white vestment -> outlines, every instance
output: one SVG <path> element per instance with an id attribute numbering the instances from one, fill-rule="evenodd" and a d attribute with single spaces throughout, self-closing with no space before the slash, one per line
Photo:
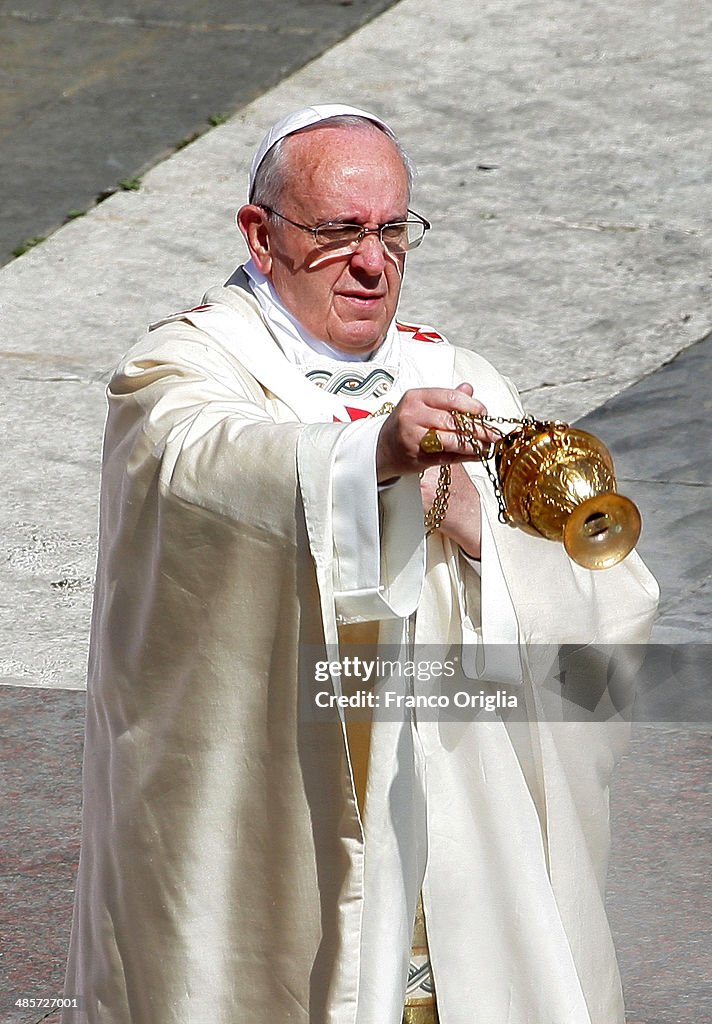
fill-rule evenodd
<path id="1" fill-rule="evenodd" d="M 484 508 L 481 573 L 440 533 L 425 540 L 417 475 L 377 492 L 374 456 L 380 418 L 352 420 L 347 401 L 318 389 L 281 356 L 243 279 L 234 285 L 209 291 L 205 306 L 169 319 L 134 346 L 111 381 L 104 458 L 99 559 L 88 685 L 83 838 L 66 994 L 80 998 L 84 1015 L 67 1014 L 66 1024 L 400 1024 L 417 895 L 422 888 L 441 1024 L 623 1024 L 620 984 L 601 894 L 606 867 L 608 779 L 626 730 L 623 722 L 544 721 L 533 665 L 542 645 L 645 642 L 656 601 L 656 585 L 634 553 L 617 567 L 595 574 L 571 563 L 561 546 L 500 524 L 493 490 L 481 464 L 469 466 Z M 483 641 L 510 643 L 531 721 L 510 727 L 495 713 L 461 721 L 378 722 L 373 726 L 365 824 L 359 812 L 343 722 L 311 722 L 299 707 L 299 672 L 307 650 L 336 648 L 340 625 L 378 621 L 381 641 L 401 643 L 414 616 L 416 643 L 461 643 L 488 659 Z M 520 407 L 510 386 L 484 360 L 412 328 L 399 331 L 395 394 L 414 386 L 451 386 L 467 380 L 492 414 L 517 415 Z"/>

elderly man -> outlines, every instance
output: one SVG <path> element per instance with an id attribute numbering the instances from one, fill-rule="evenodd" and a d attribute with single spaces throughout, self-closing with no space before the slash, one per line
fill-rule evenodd
<path id="1" fill-rule="evenodd" d="M 561 547 L 500 524 L 493 489 L 477 449 L 492 436 L 472 416 L 518 416 L 521 408 L 511 387 L 480 357 L 447 344 L 432 328 L 395 319 L 407 252 L 420 244 L 429 223 L 409 209 L 412 169 L 390 128 L 373 114 L 338 105 L 301 110 L 273 126 L 253 161 L 249 201 L 237 215 L 251 258 L 197 307 L 162 320 L 130 352 L 110 382 L 87 716 L 83 842 L 67 986 L 89 1024 L 399 1024 L 402 1018 L 446 1024 L 615 1024 L 623 1021 L 620 985 L 601 897 L 606 848 L 607 782 L 615 748 L 598 725 L 536 721 L 535 645 L 646 639 L 656 586 L 634 554 L 607 572 L 593 573 L 571 563 Z M 484 685 L 508 678 L 533 710 L 523 729 L 495 711 L 447 722 L 405 712 L 396 719 L 352 722 L 347 712 L 324 723 L 304 712 L 304 693 L 315 662 L 352 643 L 391 645 L 406 659 L 414 644 L 467 645 Z M 467 414 L 472 443 L 464 445 L 456 414 Z M 339 673 L 332 671 L 333 695 L 341 697 Z"/>

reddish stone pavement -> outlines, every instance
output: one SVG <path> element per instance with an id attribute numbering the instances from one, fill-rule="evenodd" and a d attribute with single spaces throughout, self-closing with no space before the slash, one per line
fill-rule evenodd
<path id="1" fill-rule="evenodd" d="M 708 985 L 709 941 L 708 858 L 710 825 L 708 753 L 710 727 L 635 725 L 631 749 L 618 770 L 612 796 L 614 842 L 610 878 L 610 913 L 623 973 L 630 1024 L 701 1024 L 712 1019 L 712 998 Z M 81 793 L 80 788 L 84 695 L 81 691 L 0 687 L 1 760 L 4 836 L 0 865 L 3 895 L 0 917 L 0 1024 L 36 1024 L 48 1011 L 17 1008 L 13 1005 L 19 997 L 49 998 L 61 995 L 79 847 Z M 45 1019 L 52 1024 L 60 1018 L 54 1012 Z"/>

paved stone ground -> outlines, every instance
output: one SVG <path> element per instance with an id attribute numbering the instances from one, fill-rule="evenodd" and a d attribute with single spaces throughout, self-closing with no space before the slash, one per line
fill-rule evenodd
<path id="1" fill-rule="evenodd" d="M 654 635 L 659 643 L 684 644 L 711 640 L 712 537 L 710 531 L 710 509 L 712 505 L 712 395 L 707 385 L 712 365 L 712 334 L 687 349 L 657 371 L 634 384 L 580 421 L 580 425 L 605 439 L 615 456 L 620 491 L 634 499 L 644 513 L 644 525 L 639 550 L 661 585 L 661 604 Z"/>
<path id="2" fill-rule="evenodd" d="M 16 246 L 56 229 L 72 211 L 84 212 L 102 194 L 133 178 L 209 127 L 210 119 L 243 106 L 391 4 L 394 0 L 259 0 L 201 0 L 200 5 L 181 0 L 23 0 L 0 0 L 0 178 L 3 182 L 3 201 L 0 207 L 0 264 L 10 259 Z"/>
<path id="3" fill-rule="evenodd" d="M 20 1010 L 13 1005 L 18 998 L 49 998 L 62 996 L 75 878 L 79 852 L 81 795 L 81 758 L 84 718 L 84 696 L 81 692 L 40 688 L 6 687 L 0 688 L 0 714 L 3 840 L 0 855 L 0 886 L 4 894 L 0 906 L 0 1023 L 5 1024 L 34 1024 L 45 1011 Z"/>
<path id="4" fill-rule="evenodd" d="M 699 1024 L 712 1018 L 712 994 L 709 987 L 709 844 L 711 836 L 709 796 L 709 729 L 647 724 L 635 726 L 631 749 L 618 770 L 612 794 L 613 842 L 609 890 L 609 912 L 618 947 L 630 1024 Z M 0 689 L 0 733 L 3 738 L 0 765 L 3 777 L 3 842 L 0 865 L 3 899 L 0 909 L 0 1024 L 35 1024 L 42 1014 L 14 1009 L 15 1000 L 24 996 L 46 998 L 61 994 L 72 907 L 73 887 L 79 848 L 83 695 L 76 691 L 29 687 L 4 687 Z"/>
<path id="5" fill-rule="evenodd" d="M 140 191 L 118 193 L 0 272 L 2 403 L 6 491 L 0 519 L 5 554 L 0 569 L 0 603 L 6 627 L 0 667 L 0 700 L 4 810 L 4 946 L 0 969 L 4 994 L 60 984 L 77 844 L 83 674 L 94 549 L 103 388 L 108 369 L 146 321 L 194 301 L 206 285 L 225 278 L 242 255 L 231 220 L 243 196 L 248 159 L 267 125 L 289 108 L 334 98 L 377 109 L 400 131 L 421 169 L 414 205 L 435 222 L 431 239 L 410 260 L 403 315 L 424 313 L 455 341 L 481 350 L 519 383 L 537 415 L 585 419 L 615 450 L 623 489 L 640 502 L 646 523 L 641 548 L 665 587 L 657 639 L 682 644 L 710 642 L 709 439 L 710 291 L 709 8 L 671 0 L 633 0 L 622 6 L 609 0 L 511 1 L 405 0 L 239 110 L 235 116 L 145 175 Z M 615 836 L 610 909 L 625 975 L 631 1021 L 643 1024 L 696 1024 L 709 1019 L 708 810 L 709 690 L 680 691 L 678 721 L 688 714 L 698 727 L 640 725 L 613 794 Z M 141 75 L 127 75 L 120 104 L 125 121 L 140 120 L 151 90 Z M 53 80 L 36 86 L 48 96 L 63 73 L 46 60 L 41 44 L 36 65 Z M 123 164 L 117 174 L 135 174 L 175 137 Z M 49 20 L 47 54 L 65 29 Z M 35 1020 L 0 1007 L 0 1023 Z M 176 73 L 167 47 L 158 82 Z M 89 9 L 78 0 L 61 8 L 78 19 Z M 50 175 L 58 144 L 46 135 Z M 216 107 L 198 103 L 199 123 Z M 305 24 L 320 5 L 303 4 Z M 49 14 L 60 5 L 22 9 Z M 270 40 L 281 55 L 285 34 Z M 85 66 L 77 52 L 77 82 Z"/>
<path id="6" fill-rule="evenodd" d="M 631 749 L 619 768 L 612 789 L 612 824 L 613 844 L 608 889 L 608 910 L 621 964 L 628 1020 L 637 1024 L 701 1024 L 712 1019 L 712 990 L 710 986 L 710 932 L 712 921 L 709 899 L 709 854 L 712 831 L 710 823 L 709 726 L 697 730 L 648 725 L 635 727 Z"/>

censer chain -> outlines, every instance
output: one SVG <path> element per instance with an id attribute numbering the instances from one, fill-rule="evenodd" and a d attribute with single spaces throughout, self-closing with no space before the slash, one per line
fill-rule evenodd
<path id="1" fill-rule="evenodd" d="M 534 425 L 539 422 L 532 415 L 519 418 L 461 413 L 452 409 L 451 415 L 462 444 L 469 444 L 473 451 L 483 463 L 493 488 L 499 511 L 498 516 L 500 522 L 508 523 L 506 507 L 500 486 L 498 476 L 492 465 L 494 444 L 485 449 L 483 442 L 475 435 L 474 424 L 491 428 L 502 438 L 510 431 L 501 431 L 498 426 L 506 424 L 518 427 Z M 443 464 L 440 468 L 438 481 L 432 505 L 424 517 L 426 537 L 440 528 L 446 517 L 448 509 L 452 476 L 450 464 Z M 387 401 L 374 415 L 389 415 L 394 409 L 394 405 Z"/>
<path id="2" fill-rule="evenodd" d="M 503 523 L 508 523 L 506 508 L 497 473 L 493 466 L 494 443 L 485 448 L 483 443 L 475 434 L 474 425 L 487 426 L 502 437 L 509 431 L 498 430 L 498 425 L 530 426 L 537 423 L 534 417 L 528 416 L 519 418 L 461 413 L 453 410 L 451 414 L 455 423 L 456 430 L 463 444 L 469 444 L 473 451 L 483 463 L 491 483 L 498 506 L 498 520 Z M 433 503 L 425 517 L 426 537 L 441 526 L 447 514 L 450 495 L 451 479 L 451 464 L 443 464 L 440 469 L 437 487 Z"/>
<path id="3" fill-rule="evenodd" d="M 451 478 L 451 464 L 443 464 L 440 468 L 439 476 L 433 503 L 423 519 L 426 530 L 426 537 L 440 528 L 447 514 L 450 494 Z"/>

